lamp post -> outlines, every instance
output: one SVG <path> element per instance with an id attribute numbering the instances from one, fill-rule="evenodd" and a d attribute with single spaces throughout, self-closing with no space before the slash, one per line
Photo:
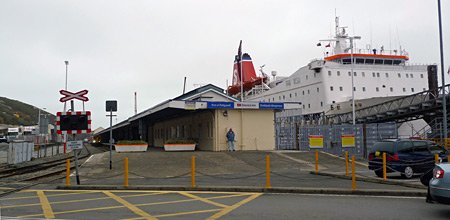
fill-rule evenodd
<path id="1" fill-rule="evenodd" d="M 65 68 L 66 66 L 65 71 L 66 75 L 65 76 L 65 89 L 67 92 L 67 83 L 68 73 L 68 69 L 69 61 L 64 61 L 65 63 Z M 63 135 L 64 145 L 64 154 L 68 153 L 67 152 L 67 134 L 65 134 Z M 66 102 L 64 102 L 64 112 L 66 112 Z"/>
<path id="2" fill-rule="evenodd" d="M 441 71 L 442 90 L 442 94 L 443 114 L 443 121 L 444 141 L 444 146 L 446 146 L 447 140 L 447 114 L 446 103 L 445 84 L 444 62 L 443 45 L 442 27 L 441 14 L 441 5 L 440 0 L 438 0 L 438 12 L 439 28 L 440 48 Z"/>
<path id="3" fill-rule="evenodd" d="M 358 36 L 347 37 L 350 41 L 351 59 L 351 79 L 352 103 L 352 124 L 354 125 L 356 124 L 355 119 L 355 102 L 354 91 L 355 93 L 354 84 L 354 77 L 353 66 L 354 62 L 353 55 L 353 40 L 357 40 L 362 38 L 359 36 Z"/>

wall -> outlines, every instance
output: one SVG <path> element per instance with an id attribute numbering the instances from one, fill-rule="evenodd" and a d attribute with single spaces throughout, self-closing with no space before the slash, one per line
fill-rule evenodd
<path id="1" fill-rule="evenodd" d="M 223 151 L 227 150 L 226 133 L 230 127 L 233 129 L 236 135 L 236 150 L 275 150 L 275 145 L 274 110 L 243 110 L 242 114 L 243 118 L 243 123 L 241 126 L 241 110 L 227 109 L 228 110 L 218 109 L 215 110 L 194 111 L 183 116 L 160 122 L 155 123 L 153 127 L 149 127 L 149 131 L 152 130 L 154 141 L 152 146 L 159 147 L 163 147 L 165 141 L 176 138 L 193 139 L 198 142 L 197 150 L 214 151 Z M 224 116 L 225 111 L 228 113 Z"/>
<path id="2" fill-rule="evenodd" d="M 196 140 L 198 144 L 197 149 L 201 150 L 205 150 L 212 151 L 214 148 L 213 134 L 214 130 L 213 121 L 214 114 L 214 110 L 208 110 L 204 111 L 197 111 L 190 113 L 186 113 L 186 115 L 161 122 L 154 123 L 153 128 L 148 127 L 153 131 L 153 137 L 154 141 L 152 146 L 159 147 L 163 147 L 165 142 L 170 139 L 182 138 L 183 139 L 192 139 Z"/>
<path id="3" fill-rule="evenodd" d="M 226 133 L 230 127 L 234 130 L 236 137 L 236 142 L 235 144 L 236 150 L 275 150 L 274 110 L 242 110 L 236 110 L 226 109 L 228 110 L 216 109 L 216 121 L 218 122 L 216 125 L 216 146 L 215 151 L 222 151 L 227 150 Z M 227 116 L 223 116 L 225 111 L 227 112 Z M 243 123 L 241 126 L 241 119 L 242 118 Z"/>

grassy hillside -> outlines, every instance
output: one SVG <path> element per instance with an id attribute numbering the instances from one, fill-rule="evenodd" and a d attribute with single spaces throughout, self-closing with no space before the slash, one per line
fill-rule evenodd
<path id="1" fill-rule="evenodd" d="M 36 125 L 38 122 L 38 116 L 39 112 L 38 108 L 33 106 L 16 100 L 12 100 L 4 97 L 0 97 L 0 124 L 19 125 L 25 125 L 23 126 L 32 125 Z M 50 122 L 54 121 L 55 117 L 54 115 L 50 115 Z M 50 114 L 41 110 L 41 114 Z"/>

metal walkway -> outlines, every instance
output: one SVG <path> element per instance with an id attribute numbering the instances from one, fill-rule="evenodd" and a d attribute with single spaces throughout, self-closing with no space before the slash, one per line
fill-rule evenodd
<path id="1" fill-rule="evenodd" d="M 445 92 L 447 109 L 450 105 L 449 100 L 450 83 L 444 87 L 440 87 L 436 90 L 430 90 L 403 97 L 382 103 L 368 107 L 355 110 L 356 123 L 379 123 L 393 121 L 399 123 L 427 117 L 434 117 L 442 115 L 442 88 Z M 352 123 L 352 112 L 348 112 L 346 113 L 330 115 L 325 116 L 327 124 L 333 124 Z"/>

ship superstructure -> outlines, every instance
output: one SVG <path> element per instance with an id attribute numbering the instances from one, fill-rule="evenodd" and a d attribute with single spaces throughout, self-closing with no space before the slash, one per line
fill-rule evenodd
<path id="1" fill-rule="evenodd" d="M 409 55 L 404 49 L 394 50 L 384 50 L 383 46 L 377 49 L 373 48 L 360 49 L 352 48 L 351 41 L 360 38 L 349 37 L 344 27 L 339 27 L 339 18 L 336 16 L 336 34 L 334 38 L 320 41 L 326 42 L 325 46 L 328 51 L 324 53 L 324 59 L 315 59 L 286 78 L 280 79 L 275 83 L 267 83 L 271 88 L 259 93 L 246 95 L 244 99 L 250 101 L 273 102 L 302 102 L 301 114 L 325 113 L 336 108 L 351 108 L 352 92 L 352 68 L 353 70 L 353 84 L 355 103 L 356 108 L 365 107 L 359 100 L 381 97 L 405 96 L 422 91 L 428 90 L 428 77 L 426 65 L 408 65 Z M 353 56 L 353 65 L 350 61 Z M 320 42 L 317 46 L 322 46 Z"/>

